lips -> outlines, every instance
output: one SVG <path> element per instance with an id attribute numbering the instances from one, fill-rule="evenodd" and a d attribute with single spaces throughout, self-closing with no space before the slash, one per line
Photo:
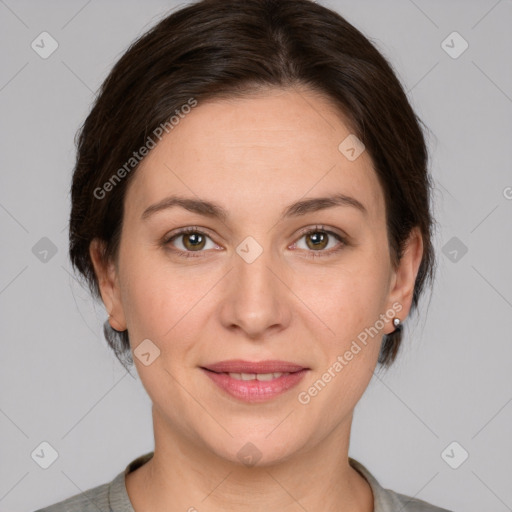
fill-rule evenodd
<path id="1" fill-rule="evenodd" d="M 302 380 L 309 369 L 294 363 L 282 361 L 270 361 L 252 362 L 240 360 L 231 360 L 216 363 L 201 368 L 205 375 L 224 392 L 237 399 L 246 402 L 264 402 L 272 399 L 286 392 L 297 385 Z"/>

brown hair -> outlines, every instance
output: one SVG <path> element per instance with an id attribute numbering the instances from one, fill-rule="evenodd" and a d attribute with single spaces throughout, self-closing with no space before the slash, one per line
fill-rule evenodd
<path id="1" fill-rule="evenodd" d="M 424 253 L 416 279 L 411 309 L 415 310 L 426 281 L 433 280 L 435 258 L 431 239 L 434 222 L 430 212 L 431 182 L 427 167 L 428 153 L 420 124 L 392 67 L 367 38 L 337 13 L 308 0 L 203 0 L 187 6 L 166 17 L 132 44 L 115 65 L 102 85 L 94 105 L 78 134 L 76 164 L 71 188 L 72 204 L 69 229 L 70 257 L 73 267 L 81 273 L 94 296 L 100 298 L 98 282 L 89 254 L 89 244 L 96 237 L 105 242 L 104 261 L 116 261 L 122 221 L 125 190 L 136 168 L 124 174 L 106 194 L 97 193 L 130 158 L 135 150 L 145 145 L 147 138 L 193 97 L 199 103 L 205 99 L 239 96 L 258 88 L 304 86 L 323 95 L 339 108 L 351 125 L 351 131 L 366 145 L 384 193 L 390 256 L 395 269 L 399 262 L 412 227 L 419 227 L 423 238 Z M 128 332 L 114 331 L 106 321 L 103 329 L 107 340 L 122 364 L 132 363 Z M 394 361 L 401 343 L 403 330 L 384 336 L 378 362 L 387 367 Z"/>

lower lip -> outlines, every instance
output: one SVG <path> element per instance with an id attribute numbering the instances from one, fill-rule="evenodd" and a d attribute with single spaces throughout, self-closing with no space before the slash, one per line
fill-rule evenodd
<path id="1" fill-rule="evenodd" d="M 256 379 L 247 381 L 234 379 L 226 373 L 216 373 L 208 370 L 202 369 L 211 380 L 218 386 L 230 395 L 243 401 L 253 403 L 267 401 L 283 393 L 296 386 L 304 377 L 308 370 L 306 369 L 276 378 L 269 381 L 259 381 Z"/>

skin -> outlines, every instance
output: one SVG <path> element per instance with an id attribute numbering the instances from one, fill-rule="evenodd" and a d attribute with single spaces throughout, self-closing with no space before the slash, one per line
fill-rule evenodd
<path id="1" fill-rule="evenodd" d="M 384 196 L 367 151 L 351 162 L 337 148 L 352 131 L 338 111 L 324 97 L 303 89 L 269 89 L 247 97 L 199 103 L 144 159 L 127 189 L 119 253 L 115 263 L 101 260 L 99 240 L 92 241 L 90 251 L 111 325 L 118 330 L 128 329 L 132 351 L 147 338 L 160 349 L 160 355 L 147 367 L 134 355 L 134 362 L 143 385 L 151 399 L 155 441 L 155 457 L 126 478 L 127 490 L 135 511 L 304 511 L 373 511 L 373 496 L 368 482 L 347 463 L 353 410 L 367 387 L 375 369 L 383 334 L 393 332 L 392 316 L 387 316 L 383 328 L 308 404 L 301 404 L 296 396 L 317 381 L 365 328 L 372 326 L 395 302 L 403 308 L 396 315 L 403 321 L 408 314 L 423 248 L 420 232 L 414 229 L 398 269 L 392 269 L 386 232 Z M 244 403 L 222 392 L 198 367 L 228 359 L 262 360 L 279 359 L 311 368 L 300 385 L 265 403 Z M 225 222 L 177 207 L 161 211 L 142 221 L 143 210 L 171 194 L 218 202 L 229 212 Z M 282 209 L 300 199 L 323 197 L 337 192 L 352 196 L 366 206 L 367 216 L 351 206 L 337 206 L 280 221 Z M 348 239 L 345 245 L 331 234 L 319 250 L 301 230 L 319 225 Z M 256 239 L 264 252 L 250 265 L 235 250 L 248 235 Z M 208 235 L 198 253 L 187 234 L 165 244 L 164 238 L 189 225 Z M 243 465 L 236 454 L 248 441 L 256 446 L 262 457 L 252 468 Z M 200 257 L 179 257 L 178 250 L 193 252 Z M 307 254 L 322 252 L 326 256 L 308 259 Z"/>

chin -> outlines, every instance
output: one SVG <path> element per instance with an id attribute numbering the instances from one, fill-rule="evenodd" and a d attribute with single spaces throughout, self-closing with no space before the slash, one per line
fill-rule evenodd
<path id="1" fill-rule="evenodd" d="M 256 467 L 264 467 L 273 466 L 284 462 L 293 457 L 302 446 L 298 439 L 292 439 L 290 435 L 275 435 L 268 436 L 268 431 L 260 435 L 249 435 L 245 432 L 237 435 L 232 431 L 233 437 L 228 440 L 224 439 L 222 444 L 217 444 L 211 440 L 206 442 L 214 454 L 228 462 L 249 468 Z"/>

